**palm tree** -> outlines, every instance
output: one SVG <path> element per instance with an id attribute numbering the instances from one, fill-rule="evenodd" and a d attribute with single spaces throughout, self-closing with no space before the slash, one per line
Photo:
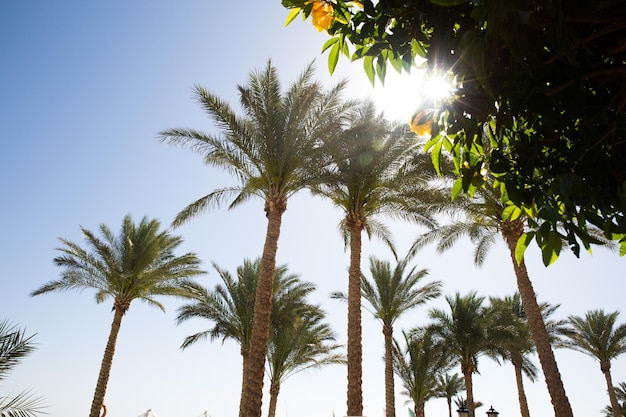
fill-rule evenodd
<path id="1" fill-rule="evenodd" d="M 64 246 L 57 249 L 63 254 L 53 259 L 56 265 L 63 268 L 60 279 L 46 284 L 30 294 L 34 296 L 55 291 L 62 291 L 92 289 L 96 290 L 95 300 L 98 304 L 112 298 L 114 315 L 99 374 L 89 417 L 98 417 L 103 404 L 121 322 L 133 301 L 137 299 L 164 310 L 164 306 L 156 300 L 154 296 L 189 296 L 189 287 L 195 284 L 188 278 L 205 273 L 199 267 L 200 261 L 194 253 L 187 253 L 181 256 L 175 256 L 174 251 L 183 241 L 182 237 L 172 235 L 166 231 L 160 231 L 160 222 L 144 217 L 138 224 L 134 224 L 130 215 L 126 215 L 123 220 L 121 230 L 117 236 L 104 224 L 99 225 L 100 238 L 90 231 L 81 227 L 88 249 L 66 239 L 59 239 Z"/>
<path id="2" fill-rule="evenodd" d="M 530 415 L 523 382 L 523 374 L 532 382 L 537 381 L 538 369 L 530 360 L 529 355 L 535 352 L 535 347 L 530 334 L 526 314 L 523 308 L 519 292 L 503 298 L 490 297 L 490 304 L 498 318 L 499 323 L 509 323 L 514 329 L 514 337 L 502 341 L 503 359 L 511 362 L 514 367 L 521 413 L 522 417 L 529 417 Z M 564 321 L 560 320 L 555 321 L 549 318 L 559 306 L 542 303 L 540 307 L 546 327 L 551 341 L 555 344 L 561 342 L 559 338 L 564 329 Z"/>
<path id="3" fill-rule="evenodd" d="M 433 327 L 442 339 L 442 343 L 446 346 L 450 354 L 460 365 L 464 379 L 467 398 L 467 407 L 470 413 L 470 417 L 474 417 L 473 381 L 472 377 L 473 373 L 478 372 L 477 365 L 478 356 L 485 355 L 494 358 L 502 354 L 501 341 L 514 336 L 513 329 L 506 323 L 497 323 L 492 309 L 483 306 L 484 298 L 472 292 L 465 296 L 461 296 L 458 291 L 454 297 L 446 296 L 446 300 L 451 310 L 450 314 L 440 309 L 434 309 L 430 311 L 430 317 L 434 320 Z"/>
<path id="4" fill-rule="evenodd" d="M 626 323 L 615 325 L 619 312 L 606 313 L 600 309 L 587 311 L 584 317 L 572 315 L 568 317 L 569 326 L 564 332 L 566 346 L 570 348 L 586 354 L 598 360 L 600 364 L 600 370 L 604 374 L 614 417 L 621 417 L 619 404 L 612 381 L 611 370 L 611 361 L 626 351 Z"/>
<path id="5" fill-rule="evenodd" d="M 393 366 L 393 326 L 402 314 L 435 298 L 441 294 L 442 285 L 440 281 L 436 281 L 417 287 L 428 273 L 427 269 L 418 270 L 414 267 L 407 271 L 409 257 L 397 263 L 393 271 L 390 262 L 380 260 L 374 257 L 370 257 L 370 270 L 372 281 L 362 276 L 362 297 L 371 304 L 373 316 L 381 322 L 385 349 L 385 391 L 386 413 L 387 417 L 395 417 L 395 396 Z"/>
<path id="6" fill-rule="evenodd" d="M 194 318 L 199 318 L 211 321 L 214 327 L 186 337 L 181 346 L 182 350 L 202 340 L 231 339 L 239 344 L 242 358 L 242 373 L 249 358 L 256 291 L 259 279 L 261 259 L 252 260 L 245 259 L 242 265 L 238 267 L 236 278 L 213 262 L 213 267 L 218 273 L 222 281 L 211 290 L 199 285 L 193 288 L 194 301 L 179 307 L 177 319 L 178 324 Z M 304 298 L 315 288 L 311 283 L 301 281 L 299 275 L 289 274 L 287 265 L 278 265 L 274 271 L 271 328 L 278 329 L 291 326 L 296 316 L 308 308 Z"/>
<path id="7" fill-rule="evenodd" d="M 22 359 L 34 350 L 34 335 L 26 336 L 25 330 L 18 328 L 6 320 L 0 321 L 0 381 L 5 379 L 15 366 L 19 364 Z M 34 396 L 30 391 L 23 391 L 15 396 L 0 396 L 0 415 L 4 417 L 34 417 L 40 414 L 48 414 L 43 411 L 44 407 L 42 403 L 42 399 Z"/>
<path id="8" fill-rule="evenodd" d="M 449 412 L 449 417 L 452 417 L 452 401 L 454 397 L 458 396 L 459 393 L 464 390 L 464 382 L 462 377 L 455 373 L 453 374 L 446 373 L 444 374 L 439 374 L 437 378 L 435 391 L 435 395 L 440 398 L 446 398 Z"/>
<path id="9" fill-rule="evenodd" d="M 452 202 L 440 206 L 438 211 L 456 216 L 451 223 L 444 225 L 419 237 L 412 246 L 413 251 L 433 242 L 439 242 L 437 248 L 440 253 L 446 250 L 462 237 L 467 236 L 476 244 L 474 260 L 476 265 L 481 266 L 489 250 L 497 240 L 498 236 L 502 237 L 508 247 L 519 291 L 533 341 L 535 345 L 555 413 L 561 417 L 574 417 L 565 390 L 552 348 L 551 342 L 534 289 L 525 264 L 523 255 L 518 261 L 516 251 L 518 243 L 524 232 L 526 216 L 512 206 L 507 206 L 502 202 L 500 189 L 493 186 L 493 181 L 489 181 L 485 187 L 478 189 L 474 198 L 457 198 Z"/>
<path id="10" fill-rule="evenodd" d="M 293 317 L 292 323 L 285 323 L 281 326 L 271 328 L 268 349 L 268 365 L 270 384 L 270 397 L 268 417 L 275 417 L 277 400 L 282 383 L 293 374 L 310 369 L 317 369 L 330 364 L 346 364 L 344 355 L 334 352 L 342 346 L 334 344 L 335 336 L 328 324 L 324 322 L 325 315 L 319 306 L 309 305 Z M 294 316 L 292 307 L 288 307 L 288 311 L 281 315 Z M 289 306 L 288 302 L 280 306 Z"/>
<path id="11" fill-rule="evenodd" d="M 626 383 L 621 381 L 618 385 L 614 387 L 615 393 L 620 407 L 619 411 L 621 416 L 626 415 Z M 609 405 L 604 408 L 603 412 L 604 416 L 609 417 L 613 417 L 613 408 Z"/>
<path id="12" fill-rule="evenodd" d="M 361 262 L 362 232 L 379 237 L 394 250 L 388 229 L 374 217 L 381 215 L 433 226 L 434 222 L 427 216 L 414 209 L 421 197 L 426 195 L 426 185 L 435 175 L 429 157 L 423 153 L 416 155 L 420 147 L 414 134 L 404 125 L 392 128 L 382 114 L 378 114 L 372 101 L 366 101 L 347 114 L 347 123 L 337 137 L 333 137 L 327 149 L 333 162 L 323 176 L 324 182 L 311 187 L 312 193 L 327 198 L 344 212 L 339 228 L 350 251 L 348 279 L 348 328 L 347 349 L 348 369 L 347 410 L 349 416 L 361 416 L 363 411 L 362 387 L 361 294 Z"/>
<path id="13" fill-rule="evenodd" d="M 426 327 L 413 328 L 409 333 L 403 332 L 406 345 L 404 352 L 395 341 L 394 370 L 399 377 L 405 390 L 401 393 L 410 398 L 414 405 L 414 413 L 416 417 L 425 417 L 425 402 L 437 396 L 437 375 L 448 370 L 453 363 L 447 354 L 437 334 L 432 328 Z"/>
<path id="14" fill-rule="evenodd" d="M 511 297 L 500 298 L 490 297 L 490 303 L 495 312 L 498 317 L 498 321 L 502 323 L 509 323 L 514 329 L 514 337 L 503 341 L 504 359 L 510 361 L 513 365 L 515 373 L 521 417 L 530 417 L 527 399 L 523 383 L 523 374 L 532 382 L 536 380 L 538 372 L 537 368 L 530 360 L 529 356 L 534 350 L 534 346 L 531 339 L 524 310 L 523 309 L 518 292 Z"/>
<path id="15" fill-rule="evenodd" d="M 276 70 L 269 60 L 264 70 L 251 73 L 247 85 L 237 86 L 244 115 L 240 116 L 222 99 L 199 86 L 195 87 L 196 98 L 220 130 L 217 135 L 184 128 L 166 130 L 160 133 L 161 141 L 176 145 L 186 146 L 202 154 L 205 164 L 223 169 L 233 174 L 239 181 L 238 185 L 218 189 L 190 204 L 176 216 L 172 226 L 178 226 L 207 210 L 230 200 L 229 210 L 255 196 L 262 198 L 267 221 L 267 231 L 261 259 L 260 272 L 255 305 L 249 359 L 244 368 L 244 393 L 239 411 L 242 417 L 261 417 L 264 369 L 268 339 L 274 271 L 282 218 L 287 206 L 288 198 L 314 181 L 318 176 L 313 171 L 323 165 L 316 149 L 319 139 L 336 131 L 336 121 L 344 113 L 339 97 L 346 83 L 340 83 L 325 94 L 320 84 L 312 81 L 313 68 L 310 64 L 286 92 L 282 93 Z"/>

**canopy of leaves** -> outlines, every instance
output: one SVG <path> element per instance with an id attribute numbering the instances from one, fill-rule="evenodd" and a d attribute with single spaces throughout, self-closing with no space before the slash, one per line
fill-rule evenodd
<path id="1" fill-rule="evenodd" d="M 622 254 L 626 253 L 626 140 L 626 17 L 626 3 L 621 0 L 572 0 L 561 2 L 546 2 L 538 0 L 479 1 L 461 0 L 395 0 L 354 2 L 337 0 L 332 2 L 334 19 L 327 31 L 331 37 L 324 47 L 329 50 L 329 68 L 333 70 L 339 55 L 344 54 L 353 60 L 361 59 L 372 83 L 376 76 L 383 81 L 388 63 L 398 70 L 409 70 L 419 57 L 426 58 L 429 71 L 451 71 L 458 82 L 456 99 L 434 111 L 433 136 L 429 145 L 434 156 L 443 151 L 452 152 L 465 191 L 470 193 L 484 184 L 480 170 L 487 168 L 507 187 L 503 196 L 519 207 L 526 208 L 545 225 L 535 239 L 542 248 L 556 236 L 566 239 L 577 255 L 581 245 L 587 248 L 596 240 L 587 233 L 587 224 L 603 229 L 607 237 L 622 241 Z M 283 6 L 294 9 L 289 18 L 310 13 L 311 3 L 304 0 L 282 0 Z"/>

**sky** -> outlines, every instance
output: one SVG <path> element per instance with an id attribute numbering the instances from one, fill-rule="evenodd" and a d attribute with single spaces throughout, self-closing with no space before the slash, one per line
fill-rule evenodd
<path id="1" fill-rule="evenodd" d="M 284 28 L 287 12 L 278 1 L 180 1 L 148 0 L 93 2 L 62 0 L 52 1 L 0 1 L 0 133 L 2 141 L 0 182 L 3 198 L 0 220 L 0 316 L 36 334 L 37 348 L 0 385 L 0 397 L 28 389 L 43 397 L 52 417 L 83 417 L 88 413 L 112 317 L 110 301 L 96 305 L 93 292 L 57 293 L 30 298 L 29 293 L 60 275 L 53 262 L 62 237 L 82 244 L 80 226 L 95 231 L 102 223 L 117 231 L 124 216 L 158 218 L 165 229 L 184 206 L 216 188 L 234 184 L 234 179 L 202 164 L 200 155 L 158 142 L 158 132 L 172 127 L 188 127 L 211 132 L 216 130 L 192 96 L 193 85 L 201 85 L 237 107 L 236 85 L 245 83 L 251 70 L 263 68 L 270 58 L 286 87 L 313 61 L 317 78 L 329 87 L 345 77 L 351 81 L 345 98 L 372 98 L 392 118 L 407 118 L 421 98 L 420 76 L 390 78 L 384 87 L 371 88 L 360 65 L 341 61 L 336 73 L 330 76 L 321 48 L 327 37 L 306 22 L 296 21 Z M 122 323 L 105 400 L 110 417 L 136 417 L 150 408 L 160 417 L 195 417 L 206 411 L 213 417 L 237 416 L 241 379 L 241 357 L 234 341 L 199 343 L 183 351 L 179 347 L 185 336 L 207 329 L 211 324 L 200 320 L 174 324 L 181 300 L 165 299 L 166 313 L 138 301 L 132 304 Z M 278 262 L 318 287 L 310 300 L 322 305 L 340 343 L 346 342 L 346 305 L 329 298 L 331 291 L 346 291 L 348 256 L 338 231 L 339 211 L 326 202 L 303 192 L 289 200 L 278 248 Z M 620 310 L 623 304 L 625 259 L 603 248 L 577 258 L 567 251 L 549 269 L 542 265 L 538 249 L 531 247 L 527 253 L 527 266 L 539 300 L 561 305 L 553 317 L 582 316 L 590 309 Z M 179 252 L 195 251 L 209 273 L 198 280 L 210 288 L 220 281 L 210 262 L 234 273 L 237 266 L 260 255 L 266 227 L 262 201 L 254 200 L 233 210 L 215 209 L 172 232 L 185 238 Z M 481 269 L 472 264 L 472 245 L 463 241 L 442 256 L 429 247 L 419 253 L 412 264 L 429 271 L 426 281 L 442 280 L 445 295 L 475 291 L 484 297 L 512 295 L 516 288 L 510 259 L 502 241 L 495 245 Z M 277 417 L 345 416 L 346 412 L 346 371 L 344 366 L 331 366 L 321 370 L 297 374 L 284 382 L 278 401 Z M 574 416 L 597 417 L 609 402 L 599 363 L 580 352 L 557 350 L 555 354 Z M 478 416 L 492 406 L 504 417 L 520 416 L 513 367 L 481 357 L 474 383 L 474 397 L 485 404 Z M 383 341 L 380 325 L 363 309 L 363 385 L 365 417 L 382 417 L 384 408 Z M 542 375 L 535 383 L 525 380 L 531 416 L 554 415 Z M 447 307 L 442 297 L 403 315 L 395 332 L 428 323 L 428 309 Z M 401 254 L 422 231 L 412 225 L 389 223 Z M 368 256 L 391 260 L 391 252 L 378 242 L 364 239 L 363 269 L 367 274 Z M 447 416 L 445 399 L 426 403 L 426 416 Z M 613 362 L 613 382 L 626 381 L 626 356 Z M 408 416 L 406 400 L 398 381 L 396 388 L 397 416 Z M 270 400 L 265 396 L 263 416 Z"/>

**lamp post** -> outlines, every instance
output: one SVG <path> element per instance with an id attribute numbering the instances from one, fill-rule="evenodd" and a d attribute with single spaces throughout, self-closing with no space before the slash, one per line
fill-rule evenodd
<path id="1" fill-rule="evenodd" d="M 458 417 L 469 417 L 469 411 L 465 406 L 461 406 L 458 410 L 457 408 Z"/>
<path id="2" fill-rule="evenodd" d="M 491 406 L 490 405 L 490 409 L 486 412 L 487 416 L 488 417 L 498 417 L 499 413 Z"/>

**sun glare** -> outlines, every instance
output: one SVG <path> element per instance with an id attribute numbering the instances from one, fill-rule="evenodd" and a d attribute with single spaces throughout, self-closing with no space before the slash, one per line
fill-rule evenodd
<path id="1" fill-rule="evenodd" d="M 374 90 L 373 96 L 378 108 L 386 114 L 391 120 L 408 120 L 422 106 L 429 101 L 434 102 L 435 105 L 449 98 L 454 93 L 454 86 L 450 79 L 444 75 L 436 74 L 427 74 L 426 71 L 414 70 L 409 74 L 399 74 L 395 71 L 391 71 L 387 73 L 384 86 L 377 84 Z"/>

